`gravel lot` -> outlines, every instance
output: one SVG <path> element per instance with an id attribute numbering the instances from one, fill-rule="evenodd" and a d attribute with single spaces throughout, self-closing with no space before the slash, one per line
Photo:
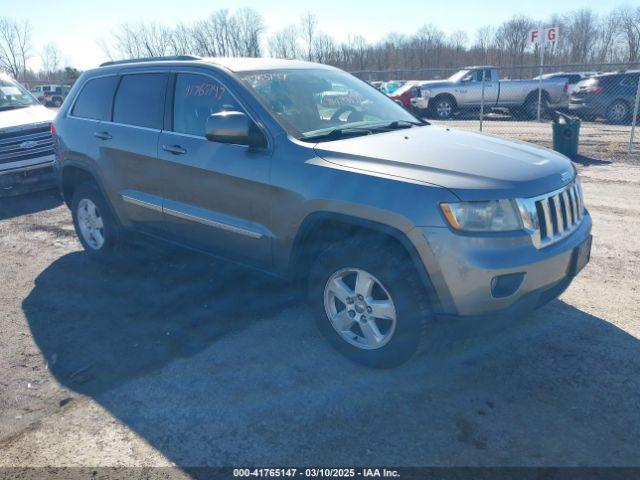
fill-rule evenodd
<path id="1" fill-rule="evenodd" d="M 562 297 L 531 316 L 488 325 L 457 323 L 445 325 L 426 353 L 393 371 L 373 371 L 354 365 L 332 351 L 315 331 L 307 306 L 294 299 L 285 283 L 201 256 L 149 245 L 129 249 L 120 263 L 107 267 L 94 264 L 79 249 L 67 210 L 52 192 L 0 200 L 0 427 L 0 466 L 28 466 L 369 465 L 639 466 L 640 457 L 640 168 L 628 164 L 590 161 L 581 167 L 588 206 L 594 219 L 593 260 Z"/>

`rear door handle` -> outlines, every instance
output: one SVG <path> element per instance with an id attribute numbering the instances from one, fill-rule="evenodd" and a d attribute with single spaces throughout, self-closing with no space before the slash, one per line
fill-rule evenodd
<path id="1" fill-rule="evenodd" d="M 94 136 L 102 140 L 108 140 L 112 138 L 112 135 L 107 132 L 94 132 Z"/>
<path id="2" fill-rule="evenodd" d="M 178 145 L 162 145 L 162 150 L 166 151 L 175 155 L 181 155 L 186 153 L 185 149 Z"/>

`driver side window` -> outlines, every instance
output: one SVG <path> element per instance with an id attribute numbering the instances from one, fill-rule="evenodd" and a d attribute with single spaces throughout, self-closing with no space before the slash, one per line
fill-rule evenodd
<path id="1" fill-rule="evenodd" d="M 224 111 L 244 111 L 223 84 L 210 77 L 198 74 L 178 74 L 176 79 L 173 116 L 173 132 L 205 137 L 206 121 L 210 115 Z"/>

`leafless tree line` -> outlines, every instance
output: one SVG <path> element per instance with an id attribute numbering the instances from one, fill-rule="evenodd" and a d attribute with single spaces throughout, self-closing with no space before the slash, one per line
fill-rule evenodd
<path id="1" fill-rule="evenodd" d="M 393 33 L 374 43 L 369 43 L 360 35 L 351 36 L 345 41 L 339 41 L 322 31 L 316 17 L 311 13 L 302 16 L 300 20 L 266 37 L 264 20 L 258 11 L 248 8 L 231 11 L 225 9 L 216 11 L 204 20 L 170 26 L 154 23 L 122 24 L 107 37 L 99 39 L 100 44 L 111 59 L 190 54 L 204 56 L 263 56 L 303 59 L 330 64 L 352 71 L 416 71 L 430 69 L 450 69 L 466 64 L 495 64 L 504 67 L 538 63 L 538 48 L 528 43 L 528 31 L 537 26 L 558 26 L 561 38 L 546 51 L 546 65 L 591 64 L 640 62 L 640 6 L 616 8 L 606 15 L 598 15 L 588 8 L 551 16 L 543 20 L 518 15 L 498 25 L 481 26 L 472 34 L 460 30 L 447 34 L 431 23 L 410 35 Z M 28 70 L 27 63 L 34 55 L 29 22 L 0 18 L 0 68 L 16 77 L 36 76 Z M 49 43 L 41 51 L 42 74 L 61 71 L 61 54 L 55 44 Z"/>
<path id="2" fill-rule="evenodd" d="M 205 20 L 198 21 L 192 24 L 179 24 L 173 28 L 155 23 L 124 24 L 117 28 L 109 39 L 100 38 L 99 43 L 109 58 L 129 58 L 174 55 L 194 55 L 210 57 L 225 56 L 261 57 L 261 41 L 265 28 L 262 16 L 255 10 L 248 8 L 242 8 L 233 13 L 226 9 L 216 11 Z"/>

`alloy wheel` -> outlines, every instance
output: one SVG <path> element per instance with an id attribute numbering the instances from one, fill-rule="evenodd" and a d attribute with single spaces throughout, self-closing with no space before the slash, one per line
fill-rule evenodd
<path id="1" fill-rule="evenodd" d="M 84 198 L 78 203 L 77 212 L 77 219 L 79 228 L 84 241 L 91 248 L 95 250 L 100 250 L 103 246 L 105 242 L 104 223 L 97 206 L 90 199 Z"/>
<path id="2" fill-rule="evenodd" d="M 396 308 L 389 292 L 377 278 L 365 270 L 354 268 L 345 268 L 334 273 L 326 283 L 324 291 L 324 305 L 326 314 L 333 327 L 343 340 L 358 348 L 368 350 L 380 348 L 387 344 L 392 338 L 396 328 L 397 320 Z"/>

